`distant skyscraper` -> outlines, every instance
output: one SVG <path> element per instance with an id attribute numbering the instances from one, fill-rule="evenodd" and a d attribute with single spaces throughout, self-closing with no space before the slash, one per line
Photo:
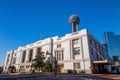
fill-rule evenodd
<path id="1" fill-rule="evenodd" d="M 107 51 L 110 57 L 113 58 L 113 56 L 117 56 L 120 57 L 120 35 L 116 35 L 112 32 L 104 32 L 103 37 L 106 45 Z"/>

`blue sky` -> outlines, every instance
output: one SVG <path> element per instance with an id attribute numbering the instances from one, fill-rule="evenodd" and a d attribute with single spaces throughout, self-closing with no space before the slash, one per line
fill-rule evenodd
<path id="1" fill-rule="evenodd" d="M 41 39 L 58 35 L 60 36 L 64 36 L 64 34 L 69 33 L 71 33 L 71 25 L 69 25 L 68 20 L 69 16 L 72 14 L 77 14 L 80 18 L 79 30 L 85 28 L 87 28 L 99 41 L 103 42 L 102 35 L 103 32 L 112 31 L 116 33 L 116 34 L 120 34 L 120 0 L 0 0 L 0 60 L 0 65 L 3 65 L 7 51 L 15 49 L 19 48 L 17 47 L 19 46 L 23 46 Z M 41 33 L 45 35 L 42 38 L 40 35 Z"/>

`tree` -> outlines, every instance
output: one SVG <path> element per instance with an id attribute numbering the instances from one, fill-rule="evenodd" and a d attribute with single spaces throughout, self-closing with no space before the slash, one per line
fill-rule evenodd
<path id="1" fill-rule="evenodd" d="M 52 72 L 52 64 L 51 63 L 47 61 L 47 62 L 44 63 L 43 71 L 44 70 L 46 72 Z"/>
<path id="2" fill-rule="evenodd" d="M 45 60 L 43 53 L 45 53 L 41 51 L 41 47 L 40 49 L 35 58 L 36 59 L 33 59 L 32 63 L 33 62 L 32 66 L 35 68 L 39 68 L 39 69 L 43 68 L 44 64 L 44 58 Z"/>

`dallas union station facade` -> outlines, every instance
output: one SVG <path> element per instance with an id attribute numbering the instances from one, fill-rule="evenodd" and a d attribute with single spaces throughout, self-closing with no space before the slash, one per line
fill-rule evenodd
<path id="1" fill-rule="evenodd" d="M 16 68 L 16 72 L 19 72 L 21 68 L 22 69 L 23 69 L 27 72 L 29 72 L 32 64 L 32 59 L 34 59 L 36 55 L 40 50 L 40 47 L 44 53 L 45 58 L 45 60 L 49 60 L 53 65 L 53 70 L 54 68 L 54 62 L 53 64 L 54 58 L 57 60 L 57 64 L 60 66 L 59 71 L 61 73 L 67 73 L 70 71 L 75 71 L 76 73 L 80 73 L 82 72 L 90 74 L 95 73 L 100 73 L 104 72 L 105 68 L 105 65 L 108 64 L 107 55 L 105 47 L 86 29 L 78 30 L 78 25 L 80 21 L 79 17 L 76 15 L 71 15 L 69 18 L 69 23 L 71 24 L 72 28 L 72 33 L 66 34 L 62 37 L 57 36 L 37 41 L 31 44 L 25 45 L 27 46 L 21 46 L 17 48 L 19 49 L 9 51 L 7 52 L 4 67 L 4 71 L 7 71 L 9 66 L 13 66 Z M 50 54 L 46 55 L 45 53 L 47 52 Z"/>

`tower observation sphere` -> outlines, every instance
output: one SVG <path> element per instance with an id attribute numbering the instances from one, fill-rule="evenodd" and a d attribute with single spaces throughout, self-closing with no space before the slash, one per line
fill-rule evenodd
<path id="1" fill-rule="evenodd" d="M 72 32 L 77 32 L 78 30 L 78 25 L 80 21 L 79 17 L 76 15 L 71 15 L 69 18 L 69 22 L 72 26 Z"/>

